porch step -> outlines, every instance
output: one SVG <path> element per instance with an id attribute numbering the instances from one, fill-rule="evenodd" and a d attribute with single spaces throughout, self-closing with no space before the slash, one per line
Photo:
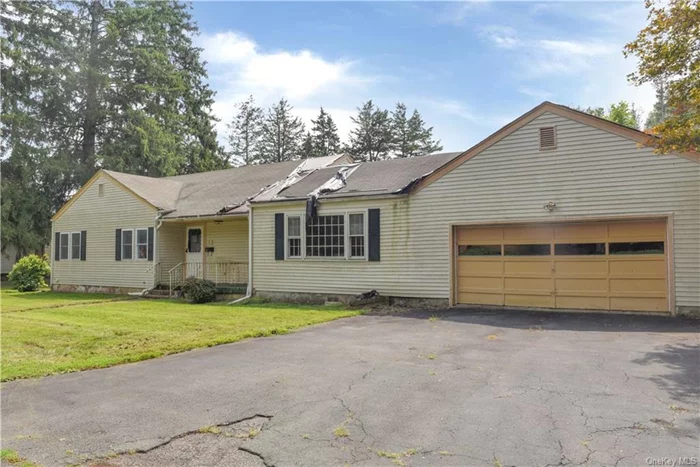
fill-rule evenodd
<path id="1" fill-rule="evenodd" d="M 165 298 L 169 298 L 169 290 L 167 289 L 161 289 L 155 288 L 157 289 L 152 289 L 147 292 L 143 297 L 148 298 L 159 298 L 157 299 Z"/>

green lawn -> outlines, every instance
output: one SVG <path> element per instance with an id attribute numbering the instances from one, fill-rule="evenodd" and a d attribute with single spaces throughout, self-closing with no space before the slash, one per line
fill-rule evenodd
<path id="1" fill-rule="evenodd" d="M 0 306 L 3 312 L 22 311 L 40 308 L 48 308 L 88 302 L 92 302 L 96 303 L 100 302 L 129 299 L 127 297 L 114 295 L 104 294 L 72 293 L 55 293 L 45 290 L 34 292 L 19 292 L 14 289 L 10 288 L 8 283 L 3 283 L 0 292 Z"/>
<path id="2" fill-rule="evenodd" d="M 13 311 L 5 311 L 6 296 L 3 290 L 2 325 L 2 372 L 0 377 L 2 381 L 96 368 L 137 361 L 198 348 L 233 342 L 246 338 L 285 333 L 293 329 L 358 314 L 358 311 L 337 307 L 255 303 L 231 306 L 222 303 L 194 305 L 172 300 L 151 300 L 105 301 L 101 303 L 79 304 L 93 302 L 97 297 L 90 295 L 81 299 L 74 294 L 43 292 L 40 299 L 8 292 Z M 41 303 L 44 307 L 31 309 L 30 303 Z M 55 307 L 59 303 L 66 306 Z"/>

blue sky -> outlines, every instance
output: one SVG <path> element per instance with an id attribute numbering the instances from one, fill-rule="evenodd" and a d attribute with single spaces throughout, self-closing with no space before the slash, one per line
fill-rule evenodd
<path id="1" fill-rule="evenodd" d="M 285 96 L 295 108 L 295 112 L 308 124 L 322 106 L 334 116 L 343 139 L 352 127 L 350 118 L 361 103 L 370 98 L 384 108 L 392 108 L 398 100 L 420 111 L 446 150 L 464 150 L 542 101 L 549 100 L 566 105 L 603 106 L 624 99 L 634 103 L 645 112 L 653 106 L 654 94 L 652 87 L 635 88 L 627 83 L 625 76 L 635 68 L 634 58 L 625 59 L 621 50 L 647 22 L 643 2 L 551 2 L 547 3 L 482 1 L 465 3 L 405 2 L 318 3 L 306 2 L 194 2 L 193 14 L 202 32 L 195 42 L 203 48 L 212 88 L 217 91 L 215 114 L 226 123 L 235 112 L 235 104 L 251 93 L 263 107 Z M 223 123 L 219 125 L 220 134 L 225 131 Z"/>

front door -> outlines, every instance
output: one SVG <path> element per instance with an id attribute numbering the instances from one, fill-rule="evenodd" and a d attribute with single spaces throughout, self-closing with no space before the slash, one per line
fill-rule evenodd
<path id="1" fill-rule="evenodd" d="M 202 243 L 203 245 L 202 231 L 202 227 L 187 227 L 187 234 L 186 265 L 186 278 L 192 277 L 203 278 L 203 262 Z"/>

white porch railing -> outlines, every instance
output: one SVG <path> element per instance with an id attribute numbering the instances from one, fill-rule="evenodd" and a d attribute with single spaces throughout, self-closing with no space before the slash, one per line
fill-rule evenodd
<path id="1" fill-rule="evenodd" d="M 170 294 L 188 278 L 193 277 L 205 279 L 213 282 L 218 285 L 237 285 L 246 284 L 248 280 L 248 262 L 181 262 L 169 270 L 168 274 Z"/>

